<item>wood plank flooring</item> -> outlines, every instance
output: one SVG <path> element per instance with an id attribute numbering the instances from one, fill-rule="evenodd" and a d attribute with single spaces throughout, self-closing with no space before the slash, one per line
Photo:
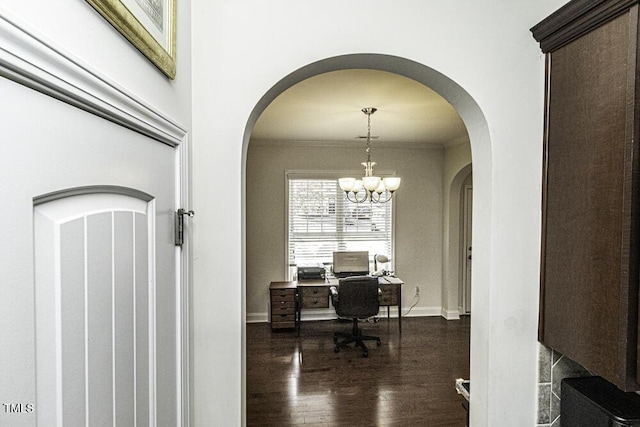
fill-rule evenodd
<path id="1" fill-rule="evenodd" d="M 469 352 L 470 320 L 467 316 L 459 320 L 447 321 L 440 317 L 403 317 L 403 334 L 399 336 L 397 320 L 382 318 L 376 323 L 360 323 L 364 334 L 380 336 L 382 343 L 378 348 L 374 341 L 368 341 L 369 357 L 364 359 L 360 350 L 350 347 L 334 353 L 333 332 L 339 330 L 350 331 L 351 324 L 335 320 L 303 322 L 300 337 L 293 332 L 271 332 L 269 324 L 247 324 L 247 426 L 254 426 L 448 426 L 465 427 L 466 414 L 461 405 L 463 398 L 455 392 L 455 378 L 469 378 Z"/>

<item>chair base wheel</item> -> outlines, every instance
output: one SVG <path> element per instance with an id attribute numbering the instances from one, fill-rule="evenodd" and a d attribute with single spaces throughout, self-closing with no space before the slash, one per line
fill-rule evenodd
<path id="1" fill-rule="evenodd" d="M 357 319 L 354 319 L 353 329 L 351 333 L 341 332 L 334 332 L 333 336 L 334 346 L 334 352 L 338 353 L 342 347 L 349 347 L 351 343 L 355 347 L 360 349 L 364 358 L 368 357 L 368 349 L 364 342 L 368 340 L 375 341 L 377 346 L 381 345 L 381 338 L 376 336 L 364 335 L 358 327 Z"/>

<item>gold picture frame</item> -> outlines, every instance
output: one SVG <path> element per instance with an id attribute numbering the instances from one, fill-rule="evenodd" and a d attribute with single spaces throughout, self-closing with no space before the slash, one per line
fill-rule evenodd
<path id="1" fill-rule="evenodd" d="M 91 5 L 170 79 L 174 79 L 176 74 L 176 0 L 85 0 Z"/>

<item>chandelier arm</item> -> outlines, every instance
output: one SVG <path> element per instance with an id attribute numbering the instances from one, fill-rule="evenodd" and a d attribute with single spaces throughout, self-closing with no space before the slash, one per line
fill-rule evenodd
<path id="1" fill-rule="evenodd" d="M 349 201 L 353 203 L 361 203 L 367 200 L 367 194 L 365 194 L 363 198 L 361 200 L 357 198 L 357 193 L 356 193 L 352 191 L 345 191 L 346 196 L 348 200 Z"/>
<path id="2" fill-rule="evenodd" d="M 379 202 L 381 203 L 385 203 L 389 202 L 393 198 L 394 192 L 390 191 L 387 190 L 388 196 L 384 199 L 386 200 Z"/>
<path id="3" fill-rule="evenodd" d="M 371 203 L 379 203 L 380 199 L 380 193 L 378 193 L 374 191 L 370 191 L 369 194 L 369 198 Z M 377 198 L 376 196 L 377 194 Z"/>
<path id="4" fill-rule="evenodd" d="M 393 198 L 394 192 L 387 190 L 386 189 L 384 193 L 386 197 L 384 199 L 382 196 L 383 193 L 372 192 L 371 196 L 370 194 L 370 199 L 372 203 L 379 203 L 381 204 L 389 202 Z M 377 197 L 374 196 L 377 195 Z"/>
<path id="5" fill-rule="evenodd" d="M 362 198 L 363 199 L 358 199 L 357 196 L 357 194 L 355 194 L 357 202 L 358 203 L 362 203 L 366 201 L 367 199 L 367 191 L 369 191 L 365 189 L 365 193 Z"/>
<path id="6" fill-rule="evenodd" d="M 353 203 L 358 203 L 357 200 L 358 199 L 353 199 L 351 196 L 352 192 L 348 191 L 345 191 L 345 194 L 347 198 L 347 200 Z"/>
<path id="7" fill-rule="evenodd" d="M 362 203 L 367 201 L 367 200 L 371 203 L 378 203 L 382 204 L 391 201 L 394 195 L 394 192 L 387 190 L 383 193 L 379 193 L 374 191 L 364 189 L 365 191 L 362 198 L 358 198 L 358 193 L 351 191 L 345 191 L 345 193 L 347 200 L 353 203 Z M 387 197 L 381 197 L 383 194 Z"/>

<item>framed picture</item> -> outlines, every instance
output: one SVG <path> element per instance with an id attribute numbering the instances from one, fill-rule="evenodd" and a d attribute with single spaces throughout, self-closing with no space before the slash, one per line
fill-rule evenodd
<path id="1" fill-rule="evenodd" d="M 176 0 L 85 0 L 90 4 L 169 78 L 174 79 L 176 74 L 175 55 L 176 25 Z"/>

